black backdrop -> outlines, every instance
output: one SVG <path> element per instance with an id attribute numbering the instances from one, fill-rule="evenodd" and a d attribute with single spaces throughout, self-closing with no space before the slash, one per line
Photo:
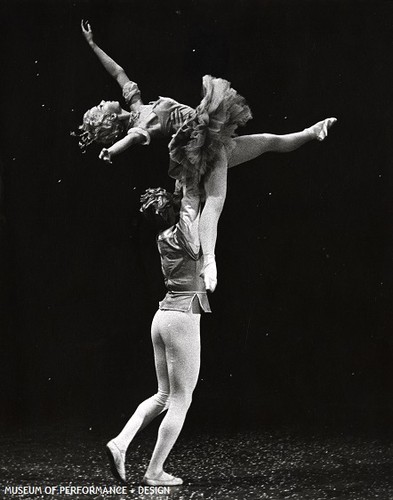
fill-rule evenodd
<path id="1" fill-rule="evenodd" d="M 201 76 L 208 73 L 228 79 L 248 101 L 255 117 L 241 133 L 298 131 L 327 116 L 338 116 L 338 123 L 325 143 L 311 143 L 290 155 L 266 155 L 230 172 L 228 197 L 220 225 L 217 252 L 220 284 L 211 299 L 214 314 L 202 318 L 203 355 L 201 376 L 189 422 L 205 421 L 225 426 L 271 422 L 365 422 L 372 426 L 389 421 L 391 366 L 391 177 L 393 2 L 370 1 L 165 1 L 1 1 L 1 146 L 2 172 L 1 265 L 1 379 L 4 386 L 1 409 L 3 423 L 54 421 L 68 417 L 88 422 L 131 413 L 138 401 L 156 390 L 148 325 L 164 291 L 152 232 L 138 214 L 139 196 L 147 186 L 173 187 L 168 175 L 166 142 L 127 151 L 108 168 L 98 160 L 96 146 L 82 156 L 69 132 L 76 129 L 85 110 L 103 99 L 119 99 L 121 91 L 99 64 L 80 34 L 80 19 L 91 21 L 97 42 L 140 84 L 146 102 L 162 94 L 194 106 L 200 99 Z"/>

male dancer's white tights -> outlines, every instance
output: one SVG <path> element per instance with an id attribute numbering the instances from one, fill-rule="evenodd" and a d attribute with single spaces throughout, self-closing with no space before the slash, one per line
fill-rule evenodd
<path id="1" fill-rule="evenodd" d="M 197 382 L 200 366 L 200 315 L 192 312 L 168 311 L 158 310 L 153 319 L 151 332 L 154 351 L 155 364 L 158 383 L 158 392 L 141 403 L 123 429 L 114 440 L 119 449 L 125 453 L 134 436 L 164 410 L 168 410 L 159 428 L 157 441 L 153 453 L 146 475 L 152 477 L 156 476 L 162 472 L 164 463 L 174 444 L 182 428 L 187 412 L 192 400 L 192 394 Z"/>

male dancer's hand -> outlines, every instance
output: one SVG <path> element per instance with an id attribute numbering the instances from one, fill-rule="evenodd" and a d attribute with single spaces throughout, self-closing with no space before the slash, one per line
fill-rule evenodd
<path id="1" fill-rule="evenodd" d="M 204 266 L 201 275 L 204 281 L 205 285 L 207 291 L 214 292 L 217 285 L 217 269 L 214 255 L 207 254 L 203 256 L 204 262 Z"/>

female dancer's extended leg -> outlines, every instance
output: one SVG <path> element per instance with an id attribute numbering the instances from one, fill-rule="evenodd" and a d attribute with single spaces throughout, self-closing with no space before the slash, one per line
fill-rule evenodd
<path id="1" fill-rule="evenodd" d="M 328 131 L 334 124 L 338 120 L 335 118 L 329 118 L 318 122 L 303 131 L 279 135 L 266 133 L 240 136 L 234 139 L 236 145 L 228 160 L 228 168 L 238 165 L 256 158 L 262 154 L 268 152 L 272 152 L 285 153 L 293 151 L 297 149 L 309 141 L 314 140 L 322 141 L 326 138 Z"/>
<path id="2" fill-rule="evenodd" d="M 177 439 L 183 426 L 186 415 L 192 400 L 192 395 L 197 382 L 200 366 L 200 315 L 191 312 L 167 311 L 158 311 L 153 321 L 152 330 L 152 336 L 156 359 L 157 373 L 159 378 L 161 362 L 160 348 L 157 355 L 156 345 L 163 343 L 165 347 L 166 366 L 168 371 L 170 392 L 168 411 L 160 426 L 157 440 L 150 463 L 146 472 L 145 482 L 149 484 L 173 484 L 181 484 L 181 480 L 166 473 L 163 469 L 164 463 Z"/>

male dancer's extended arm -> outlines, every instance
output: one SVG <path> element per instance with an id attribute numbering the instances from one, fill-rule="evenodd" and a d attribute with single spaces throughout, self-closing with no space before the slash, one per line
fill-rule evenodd
<path id="1" fill-rule="evenodd" d="M 199 187 L 192 184 L 191 185 L 183 184 L 182 189 L 183 194 L 181 202 L 179 221 L 177 227 L 181 237 L 182 243 L 185 247 L 188 253 L 195 259 L 199 258 L 200 248 L 199 225 L 201 204 Z"/>

